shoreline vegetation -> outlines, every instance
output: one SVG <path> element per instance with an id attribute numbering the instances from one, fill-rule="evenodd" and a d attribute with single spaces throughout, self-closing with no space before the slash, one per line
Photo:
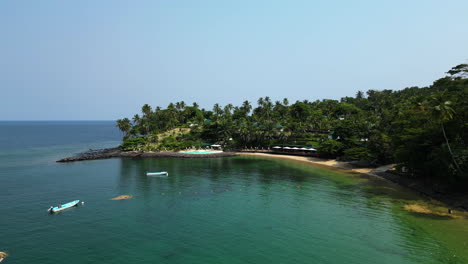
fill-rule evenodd
<path id="1" fill-rule="evenodd" d="M 235 156 L 237 151 L 253 153 L 262 152 L 275 157 L 285 154 L 289 158 L 381 177 L 458 208 L 468 209 L 468 201 L 466 191 L 468 187 L 468 103 L 468 64 L 460 64 L 449 70 L 446 77 L 436 80 L 429 87 L 411 87 L 400 90 L 370 90 L 366 92 L 358 91 L 355 97 L 344 97 L 339 100 L 326 99 L 313 101 L 305 100 L 290 104 L 287 98 L 273 102 L 268 96 L 259 98 L 256 106 L 246 100 L 240 106 L 214 104 L 212 110 L 201 109 L 196 102 L 188 106 L 183 101 L 169 104 L 166 108 L 143 105 L 140 114 L 117 120 L 116 125 L 122 132 L 122 144 L 117 148 L 101 150 L 91 150 L 75 157 L 65 158 L 57 162 L 68 162 L 119 157 L 124 158 L 210 158 Z M 221 149 L 226 152 L 212 154 L 193 154 L 177 152 L 182 150 Z M 420 212 L 428 211 L 420 208 Z"/>
<path id="2" fill-rule="evenodd" d="M 166 108 L 158 106 L 154 108 L 148 104 L 142 105 L 141 112 L 130 118 L 118 119 L 116 124 L 123 134 L 123 141 L 119 149 L 126 151 L 140 151 L 159 154 L 141 154 L 150 156 L 171 155 L 162 153 L 190 149 L 205 149 L 216 146 L 226 151 L 232 151 L 249 149 L 253 151 L 279 149 L 308 151 L 313 156 L 323 158 L 337 158 L 341 161 L 349 161 L 359 163 L 363 166 L 377 167 L 386 164 L 395 164 L 395 174 L 402 175 L 412 181 L 433 182 L 436 189 L 449 188 L 458 192 L 468 189 L 468 103 L 468 64 L 460 64 L 449 70 L 446 77 L 435 80 L 433 84 L 427 87 L 410 87 L 400 90 L 370 90 L 366 92 L 358 91 L 354 97 L 344 97 L 339 100 L 326 99 L 313 101 L 305 100 L 290 103 L 288 99 L 273 101 L 267 96 L 259 98 L 256 105 L 246 100 L 237 106 L 230 104 L 223 106 L 215 103 L 211 110 L 202 108 L 195 102 L 189 106 L 183 101 L 169 104 Z"/>

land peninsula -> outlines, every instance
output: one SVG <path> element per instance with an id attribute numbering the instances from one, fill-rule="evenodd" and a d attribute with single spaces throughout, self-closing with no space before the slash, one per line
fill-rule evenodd
<path id="1" fill-rule="evenodd" d="M 460 197 L 468 185 L 468 64 L 461 64 L 450 69 L 445 77 L 438 79 L 429 87 L 411 87 L 400 90 L 370 90 L 366 92 L 358 91 L 354 97 L 344 97 L 339 100 L 326 99 L 313 101 L 305 100 L 292 103 L 287 99 L 273 102 L 268 96 L 258 99 L 256 107 L 246 100 L 240 106 L 215 104 L 211 110 L 203 109 L 196 103 L 187 106 L 183 101 L 169 104 L 166 108 L 143 105 L 140 114 L 118 120 L 117 127 L 123 132 L 123 142 L 118 148 L 87 152 L 76 157 L 64 158 L 60 162 L 118 157 L 131 158 L 153 158 L 164 157 L 187 158 L 225 157 L 243 153 L 253 153 L 260 152 L 290 156 L 294 155 L 326 159 L 321 165 L 344 164 L 370 168 L 394 164 L 387 172 L 379 172 L 379 176 L 399 183 L 441 200 L 445 197 Z M 208 149 L 219 145 L 226 152 L 215 154 L 187 154 L 178 151 L 192 149 Z M 462 206 L 467 209 L 466 201 L 455 201 L 460 198 L 450 198 L 450 204 Z M 361 172 L 370 173 L 369 169 L 360 168 Z M 358 173 L 360 169 L 350 168 Z"/>

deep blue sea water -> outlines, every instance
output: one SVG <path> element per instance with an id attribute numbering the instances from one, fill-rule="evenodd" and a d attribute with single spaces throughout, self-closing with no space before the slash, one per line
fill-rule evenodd
<path id="1" fill-rule="evenodd" d="M 7 251 L 10 255 L 4 263 L 282 263 L 468 263 L 468 223 L 466 219 L 435 218 L 402 211 L 402 205 L 428 201 L 416 194 L 376 179 L 362 177 L 339 171 L 320 168 L 297 162 L 260 158 L 244 157 L 209 159 L 148 159 L 144 160 L 122 159 L 97 160 L 63 164 L 54 162 L 61 158 L 91 149 L 117 146 L 121 136 L 114 123 L 109 121 L 77 122 L 0 122 L 0 251 Z M 85 204 L 50 216 L 46 211 L 49 206 L 71 201 L 76 199 L 84 200 Z M 169 170 L 169 177 L 146 177 L 145 171 Z M 133 199 L 116 201 L 110 199 L 123 194 L 133 195 Z"/>

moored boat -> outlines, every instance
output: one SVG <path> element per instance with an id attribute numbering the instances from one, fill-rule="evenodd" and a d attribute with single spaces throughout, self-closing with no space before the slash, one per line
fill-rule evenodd
<path id="1" fill-rule="evenodd" d="M 168 176 L 168 172 L 164 171 L 160 172 L 147 172 L 146 175 L 149 176 Z"/>
<path id="2" fill-rule="evenodd" d="M 8 255 L 6 252 L 0 252 L 0 262 L 2 262 Z"/>
<path id="3" fill-rule="evenodd" d="M 47 210 L 51 213 L 53 213 L 65 210 L 66 209 L 76 206 L 80 201 L 81 200 L 74 200 L 74 201 L 60 205 L 54 207 L 52 206 Z"/>

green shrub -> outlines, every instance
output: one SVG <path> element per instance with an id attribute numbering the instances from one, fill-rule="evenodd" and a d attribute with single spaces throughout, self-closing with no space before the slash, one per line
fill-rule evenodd
<path id="1" fill-rule="evenodd" d="M 361 147 L 353 147 L 355 148 L 350 148 L 343 151 L 344 155 L 344 158 L 348 160 L 370 160 L 374 158 L 374 155 L 371 154 L 367 148 Z"/>
<path id="2" fill-rule="evenodd" d="M 120 148 L 121 149 L 126 151 L 133 150 L 141 148 L 147 143 L 147 139 L 146 138 L 138 137 L 139 138 L 135 138 L 125 139 Z"/>
<path id="3" fill-rule="evenodd" d="M 343 145 L 342 143 L 332 139 L 329 139 L 325 141 L 320 143 L 320 147 L 319 145 L 318 150 L 319 153 L 331 156 L 336 156 L 341 154 L 344 146 Z"/>

